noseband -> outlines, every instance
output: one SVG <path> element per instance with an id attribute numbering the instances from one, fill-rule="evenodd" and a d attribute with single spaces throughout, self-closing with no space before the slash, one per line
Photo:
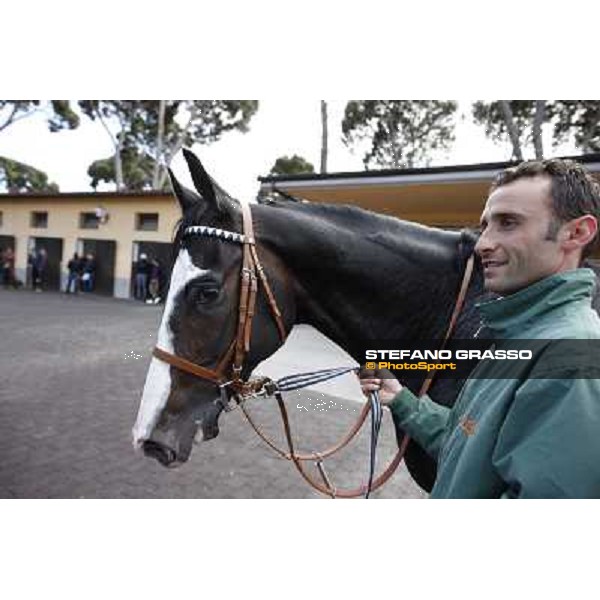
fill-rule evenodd
<path id="1" fill-rule="evenodd" d="M 220 403 L 227 411 L 229 406 L 227 388 L 231 387 L 235 394 L 242 395 L 255 391 L 253 388 L 262 386 L 263 382 L 247 382 L 242 379 L 242 371 L 245 359 L 249 351 L 259 280 L 265 292 L 268 306 L 277 326 L 279 335 L 282 342 L 286 340 L 286 332 L 280 311 L 257 254 L 250 205 L 241 203 L 243 222 L 243 234 L 204 226 L 191 226 L 184 229 L 184 236 L 196 235 L 215 238 L 243 245 L 243 258 L 241 270 L 241 281 L 237 333 L 227 350 L 214 369 L 204 367 L 168 352 L 156 346 L 152 354 L 158 359 L 199 378 L 215 383 L 221 391 Z M 226 372 L 230 364 L 230 373 Z"/>

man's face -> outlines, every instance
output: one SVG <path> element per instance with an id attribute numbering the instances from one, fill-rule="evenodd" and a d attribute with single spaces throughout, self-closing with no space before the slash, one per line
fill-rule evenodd
<path id="1" fill-rule="evenodd" d="M 551 179 L 545 175 L 527 178 L 523 178 L 498 188 L 490 194 L 480 220 L 482 232 L 475 249 L 482 261 L 484 272 L 484 284 L 486 289 L 504 296 L 518 291 L 537 281 L 564 269 L 564 253 L 558 240 L 549 239 L 552 228 L 554 221 L 551 203 Z"/>

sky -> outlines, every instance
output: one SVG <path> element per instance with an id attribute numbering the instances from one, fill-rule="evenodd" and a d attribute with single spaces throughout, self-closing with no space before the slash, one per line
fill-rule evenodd
<path id="1" fill-rule="evenodd" d="M 210 174 L 233 196 L 240 199 L 254 199 L 259 187 L 257 177 L 267 175 L 276 159 L 283 155 L 299 154 L 319 169 L 321 136 L 320 100 L 302 99 L 268 99 L 259 101 L 259 110 L 251 120 L 248 133 L 228 132 L 218 141 L 210 145 L 196 144 L 193 148 Z M 48 131 L 43 115 L 39 114 L 16 123 L 0 133 L 0 156 L 5 156 L 31 165 L 47 173 L 50 180 L 58 184 L 62 192 L 91 191 L 87 168 L 92 161 L 112 155 L 113 150 L 110 139 L 100 123 L 91 121 L 83 115 L 78 129 L 52 133 Z M 472 123 L 470 117 L 470 100 L 460 101 L 455 143 L 447 154 L 438 158 L 432 165 L 464 164 L 506 160 L 511 156 L 507 143 L 498 145 L 485 138 L 483 129 Z M 360 153 L 352 152 L 342 141 L 341 123 L 347 100 L 328 100 L 329 132 L 328 172 L 363 171 L 363 166 Z M 181 152 L 173 161 L 172 167 L 178 178 L 185 184 L 191 185 Z M 98 190 L 112 190 L 113 186 L 102 184 Z"/>

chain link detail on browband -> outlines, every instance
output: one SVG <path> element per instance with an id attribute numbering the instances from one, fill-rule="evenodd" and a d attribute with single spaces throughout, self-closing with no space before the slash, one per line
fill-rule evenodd
<path id="1" fill-rule="evenodd" d="M 246 237 L 242 234 L 217 228 L 205 226 L 189 226 L 184 231 L 184 237 L 188 235 L 197 235 L 216 238 L 225 241 L 229 241 L 242 244 L 246 242 Z"/>

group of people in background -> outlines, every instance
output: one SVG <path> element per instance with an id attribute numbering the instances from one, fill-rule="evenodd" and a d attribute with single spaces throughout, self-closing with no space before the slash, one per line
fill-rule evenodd
<path id="1" fill-rule="evenodd" d="M 32 289 L 38 292 L 42 291 L 47 269 L 48 261 L 48 255 L 46 249 L 43 247 L 29 253 L 28 258 L 28 267 L 30 275 L 29 279 Z M 4 288 L 12 288 L 17 289 L 23 286 L 23 282 L 16 277 L 15 266 L 15 254 L 13 248 L 9 246 L 0 252 L 0 280 L 2 281 Z"/>
<path id="2" fill-rule="evenodd" d="M 149 259 L 145 253 L 140 253 L 139 260 L 135 263 L 134 272 L 134 298 L 148 304 L 158 304 L 161 300 L 161 291 L 163 287 L 163 272 L 159 261 L 155 258 Z"/>
<path id="3" fill-rule="evenodd" d="M 149 257 L 142 252 L 134 265 L 133 280 L 134 298 L 148 304 L 160 304 L 163 294 L 163 290 L 166 286 L 165 274 L 158 259 Z M 95 287 L 97 266 L 95 257 L 92 253 L 81 257 L 76 251 L 67 264 L 68 277 L 65 290 L 65 294 L 77 294 L 81 292 L 93 292 Z M 28 269 L 30 274 L 27 278 L 33 290 L 41 292 L 46 281 L 48 264 L 48 255 L 45 248 L 40 248 L 29 253 L 28 260 Z M 0 281 L 5 288 L 17 288 L 22 286 L 23 282 L 18 281 L 15 274 L 15 254 L 12 246 L 0 250 Z"/>
<path id="4" fill-rule="evenodd" d="M 73 293 L 77 294 L 79 291 L 86 292 L 90 292 L 94 291 L 96 270 L 96 260 L 93 254 L 80 257 L 76 251 L 67 264 L 68 276 L 65 294 Z"/>
<path id="5" fill-rule="evenodd" d="M 45 276 L 48 262 L 48 255 L 45 248 L 40 248 L 36 251 L 29 252 L 28 261 L 28 267 L 30 274 L 30 282 L 32 289 L 38 292 L 42 291 Z M 23 286 L 23 282 L 16 277 L 15 266 L 15 254 L 12 247 L 8 247 L 0 252 L 0 280 L 2 281 L 4 288 L 12 288 L 17 289 Z"/>

